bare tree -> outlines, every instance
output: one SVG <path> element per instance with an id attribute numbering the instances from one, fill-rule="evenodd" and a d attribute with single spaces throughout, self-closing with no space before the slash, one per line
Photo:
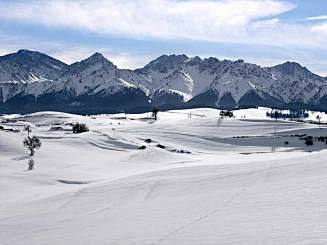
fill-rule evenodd
<path id="1" fill-rule="evenodd" d="M 33 158 L 30 158 L 28 161 L 28 169 L 29 171 L 34 169 L 34 167 L 35 163 Z"/>
<path id="2" fill-rule="evenodd" d="M 276 112 L 275 110 L 274 115 L 275 120 L 277 120 L 279 118 L 279 114 L 277 110 Z"/>
<path id="3" fill-rule="evenodd" d="M 157 120 L 157 114 L 158 116 L 159 109 L 155 108 L 153 108 L 152 115 L 153 119 L 156 120 Z"/>
<path id="4" fill-rule="evenodd" d="M 24 128 L 25 132 L 26 130 L 28 134 L 28 137 L 32 131 L 31 126 L 30 125 L 26 125 Z"/>
<path id="5" fill-rule="evenodd" d="M 317 115 L 316 118 L 317 119 L 319 124 L 321 123 L 321 116 L 319 115 Z"/>

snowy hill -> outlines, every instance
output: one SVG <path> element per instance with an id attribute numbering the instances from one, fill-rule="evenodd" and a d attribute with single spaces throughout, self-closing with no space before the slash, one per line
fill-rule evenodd
<path id="1" fill-rule="evenodd" d="M 270 245 L 311 244 L 326 244 L 327 186 L 326 142 L 319 141 L 317 137 L 327 135 L 326 126 L 266 118 L 268 108 L 250 109 L 235 111 L 235 118 L 219 118 L 220 110 L 202 108 L 159 112 L 157 122 L 147 118 L 149 113 L 83 116 L 57 112 L 41 112 L 25 115 L 12 115 L 0 116 L 0 123 L 4 128 L 0 133 L 0 243 L 13 245 L 40 244 L 56 245 L 61 244 L 79 245 L 86 244 L 156 244 L 203 245 L 212 244 L 241 245 L 266 244 Z M 27 134 L 23 129 L 24 125 L 31 125 L 33 134 L 41 138 L 42 146 L 34 155 L 35 169 L 27 172 L 28 152 L 21 143 Z M 86 123 L 90 132 L 73 134 L 70 124 L 75 122 Z M 305 146 L 303 135 L 314 136 L 314 146 Z M 310 113 L 310 118 L 320 114 L 325 124 L 327 120 L 326 114 Z M 22 130 L 17 132 L 9 129 Z"/>
<path id="2" fill-rule="evenodd" d="M 204 59 L 197 57 L 190 58 L 185 55 L 165 55 L 161 56 L 142 68 L 134 70 L 120 69 L 98 52 L 86 59 L 69 66 L 42 53 L 24 50 L 16 53 L 0 57 L 0 112 L 24 112 L 42 110 L 63 110 L 69 112 L 102 112 L 144 110 L 148 110 L 154 106 L 159 106 L 165 108 L 181 108 L 205 106 L 227 108 L 264 106 L 286 108 L 311 108 L 323 110 L 327 110 L 327 79 L 314 74 L 306 68 L 294 62 L 289 62 L 269 68 L 247 63 L 242 60 L 233 61 L 225 60 L 219 60 L 213 57 Z"/>

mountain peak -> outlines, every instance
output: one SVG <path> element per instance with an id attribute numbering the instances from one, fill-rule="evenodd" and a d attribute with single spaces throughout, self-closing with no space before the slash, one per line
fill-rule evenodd
<path id="1" fill-rule="evenodd" d="M 64 63 L 47 55 L 40 52 L 23 49 L 13 53 L 6 55 L 0 57 L 0 65 L 1 69 L 0 76 L 0 82 L 10 82 L 27 83 L 31 83 L 36 81 L 40 81 L 53 80 L 65 72 L 68 66 Z"/>
<path id="2" fill-rule="evenodd" d="M 149 64 L 154 63 L 152 64 L 159 63 L 167 65 L 173 65 L 184 62 L 185 61 L 189 59 L 185 54 L 179 55 L 174 54 L 170 55 L 163 55 L 159 57 Z"/>
<path id="3" fill-rule="evenodd" d="M 95 53 L 89 57 L 79 62 L 74 63 L 70 65 L 69 70 L 70 73 L 78 73 L 88 68 L 93 67 L 92 69 L 96 69 L 96 70 L 100 69 L 104 69 L 108 70 L 117 69 L 117 67 L 110 61 L 104 57 L 101 53 L 97 52 Z"/>
<path id="4" fill-rule="evenodd" d="M 20 49 L 16 52 L 19 54 L 28 54 L 35 53 L 39 53 L 41 52 L 35 51 L 34 51 L 26 49 Z"/>
<path id="5" fill-rule="evenodd" d="M 299 63 L 291 61 L 288 61 L 280 65 L 283 66 L 288 67 L 301 68 L 305 68 L 299 64 Z"/>
<path id="6" fill-rule="evenodd" d="M 187 60 L 187 63 L 191 65 L 194 65 L 199 64 L 203 61 L 202 60 L 199 56 L 194 56 L 196 57 L 192 57 Z"/>
<path id="7" fill-rule="evenodd" d="M 165 73 L 169 67 L 172 67 L 180 64 L 184 62 L 189 59 L 185 54 L 179 55 L 174 54 L 170 55 L 163 55 L 152 61 L 142 69 L 148 70 L 150 69 Z"/>
<path id="8" fill-rule="evenodd" d="M 270 68 L 272 71 L 276 71 L 280 73 L 281 75 L 286 76 L 293 76 L 308 77 L 312 77 L 314 74 L 310 72 L 307 68 L 302 66 L 299 63 L 288 61 L 284 63 Z"/>
<path id="9" fill-rule="evenodd" d="M 27 65 L 32 62 L 34 66 L 40 63 L 45 63 L 49 64 L 50 63 L 54 63 L 58 66 L 62 68 L 68 65 L 52 57 L 48 56 L 48 55 L 37 51 L 33 51 L 25 49 L 21 49 L 16 52 L 17 53 L 12 53 L 2 56 L 0 56 L 0 61 L 4 61 L 17 63 L 21 65 Z"/>
<path id="10" fill-rule="evenodd" d="M 33 51 L 25 49 L 20 49 L 15 53 L 11 53 L 0 57 L 1 58 L 9 61 L 11 60 L 16 61 L 18 59 L 23 58 L 27 58 L 36 57 L 38 58 L 42 57 L 46 57 L 51 58 L 51 57 L 47 55 L 37 51 Z"/>
<path id="11" fill-rule="evenodd" d="M 281 64 L 274 67 L 279 67 L 290 70 L 307 70 L 308 72 L 308 69 L 300 64 L 296 62 L 288 61 L 286 62 Z"/>
<path id="12" fill-rule="evenodd" d="M 95 53 L 86 59 L 87 60 L 102 61 L 107 60 L 101 53 L 97 52 Z"/>
<path id="13" fill-rule="evenodd" d="M 107 65 L 112 67 L 116 67 L 113 63 L 104 57 L 101 53 L 97 52 L 95 53 L 89 57 L 85 59 L 80 62 L 74 63 L 77 64 L 78 64 L 86 66 L 92 66 L 98 64 Z"/>

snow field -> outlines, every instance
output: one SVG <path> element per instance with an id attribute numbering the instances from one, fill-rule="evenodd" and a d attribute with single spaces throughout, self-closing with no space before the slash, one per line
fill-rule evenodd
<path id="1" fill-rule="evenodd" d="M 307 147 L 293 134 L 306 134 L 316 136 L 327 136 L 326 127 L 311 124 L 267 119 L 264 114 L 270 109 L 261 108 L 236 111 L 233 119 L 219 119 L 219 111 L 212 109 L 199 109 L 159 112 L 159 120 L 155 122 L 145 119 L 151 114 L 79 116 L 55 112 L 43 112 L 22 116 L 18 115 L 2 116 L 2 120 L 8 119 L 16 120 L 1 124 L 8 128 L 22 129 L 25 124 L 33 125 L 33 133 L 41 138 L 42 146 L 34 157 L 36 164 L 34 171 L 26 171 L 28 155 L 21 143 L 27 132 L 0 132 L 0 244 L 205 244 L 327 244 L 327 197 L 325 193 L 327 184 L 326 143 L 315 142 L 313 147 Z M 91 128 L 89 132 L 75 135 L 71 133 L 69 124 L 75 122 L 85 123 Z M 185 150 L 191 153 L 177 153 L 173 150 Z M 58 131 L 49 130 L 55 126 L 63 128 Z M 143 150 L 137 149 L 142 145 L 147 147 Z M 147 144 L 144 139 L 152 139 Z M 283 143 L 287 140 L 289 145 Z"/>

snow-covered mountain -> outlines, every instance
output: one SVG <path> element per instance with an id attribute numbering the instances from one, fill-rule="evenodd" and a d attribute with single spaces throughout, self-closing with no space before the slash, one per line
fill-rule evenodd
<path id="1" fill-rule="evenodd" d="M 0 57 L 0 103 L 0 112 L 21 112 L 52 109 L 87 113 L 104 111 L 143 110 L 158 106 L 165 108 L 195 107 L 204 106 L 230 108 L 241 107 L 264 106 L 275 107 L 312 108 L 327 110 L 327 79 L 312 73 L 306 68 L 294 62 L 287 62 L 278 66 L 264 68 L 254 64 L 247 63 L 242 60 L 232 61 L 213 58 L 188 57 L 184 55 L 164 55 L 152 61 L 142 68 L 134 70 L 120 69 L 98 52 L 83 61 L 69 65 L 38 52 L 21 50 L 16 53 Z"/>
<path id="2" fill-rule="evenodd" d="M 69 67 L 65 63 L 39 52 L 34 52 L 26 50 L 20 50 L 16 53 L 10 54 L 0 57 L 0 83 L 31 83 L 36 81 L 41 82 L 47 80 L 54 80 L 64 72 Z"/>
<path id="3" fill-rule="evenodd" d="M 269 106 L 284 107 L 290 104 L 294 107 L 299 106 L 315 106 L 325 108 L 325 104 L 318 101 L 325 97 L 326 91 L 327 79 L 312 73 L 306 68 L 294 62 L 289 62 L 269 68 L 264 68 L 254 64 L 245 63 L 243 60 L 232 61 L 226 60 L 221 61 L 215 58 L 202 59 L 198 57 L 189 58 L 184 55 L 177 56 L 172 54 L 171 56 L 162 56 L 143 68 L 135 71 L 145 74 L 150 77 L 153 85 L 153 94 L 159 93 L 156 91 L 165 91 L 166 94 L 173 93 L 181 95 L 186 104 L 194 106 L 237 107 L 245 107 L 261 105 Z"/>

